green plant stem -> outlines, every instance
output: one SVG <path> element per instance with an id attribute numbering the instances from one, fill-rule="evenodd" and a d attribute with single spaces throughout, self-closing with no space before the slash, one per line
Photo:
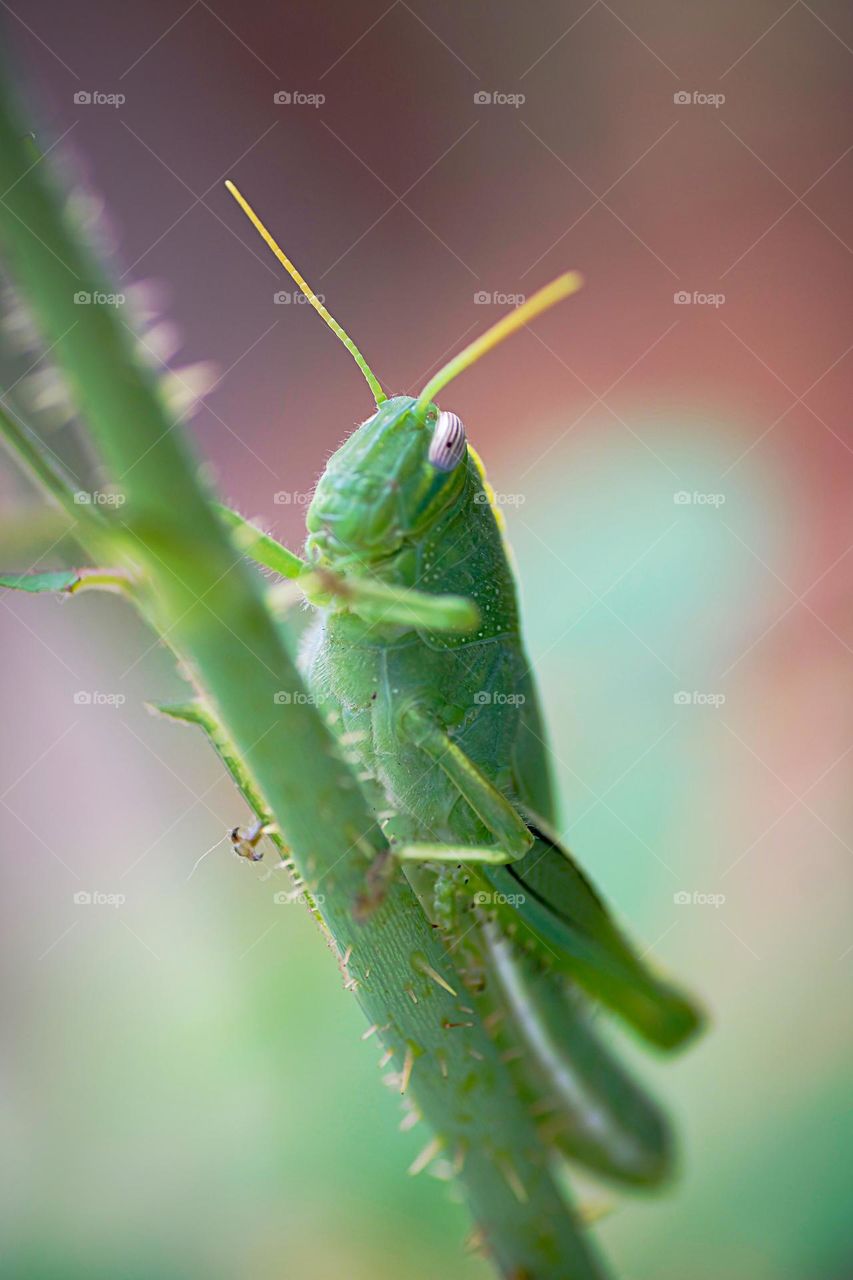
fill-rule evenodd
<path id="1" fill-rule="evenodd" d="M 44 446 L 18 417 L 0 405 L 0 431 L 10 450 L 16 454 L 28 472 L 52 501 L 69 516 L 74 526 L 82 521 L 93 526 L 99 523 L 100 512 L 86 504 L 75 501 L 75 488 L 73 480 L 55 457 L 49 455 Z"/>
<path id="2" fill-rule="evenodd" d="M 77 526 L 82 544 L 107 542 L 116 561 L 143 581 L 135 596 L 149 623 L 172 646 L 202 692 L 265 812 L 272 813 L 310 894 L 319 902 L 351 986 L 394 1058 L 400 1088 L 407 1088 L 448 1154 L 457 1160 L 473 1213 L 500 1273 L 521 1280 L 594 1280 L 603 1273 L 567 1208 L 548 1167 L 533 1122 L 483 1021 L 490 998 L 469 996 L 404 876 L 396 871 L 381 905 L 362 923 L 354 909 L 377 857 L 388 857 L 387 844 L 331 734 L 305 692 L 263 600 L 262 585 L 233 547 L 176 424 L 168 416 L 149 370 L 139 358 L 128 330 L 106 306 L 75 306 L 74 293 L 109 291 L 61 211 L 42 163 L 33 166 L 5 87 L 0 90 L 0 218 L 0 239 L 21 289 L 64 370 L 106 469 L 127 499 L 123 507 Z M 15 446 L 27 465 L 59 502 L 63 501 L 36 450 Z"/>

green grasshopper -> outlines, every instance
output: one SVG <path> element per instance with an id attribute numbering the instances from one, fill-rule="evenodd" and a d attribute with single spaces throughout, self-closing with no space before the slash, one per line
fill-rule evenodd
<path id="1" fill-rule="evenodd" d="M 555 1168 L 563 1155 L 615 1181 L 653 1185 L 672 1163 L 665 1120 L 600 1041 L 592 1019 L 600 1002 L 660 1047 L 682 1043 L 700 1019 L 691 1003 L 643 966 L 550 828 L 555 809 L 535 691 L 520 639 L 513 577 L 485 478 L 458 420 L 434 403 L 452 377 L 580 283 L 576 275 L 561 277 L 463 351 L 415 398 L 388 399 L 362 357 L 236 192 L 261 234 L 351 352 L 375 394 L 376 410 L 334 457 L 314 496 L 304 560 L 227 510 L 222 526 L 128 326 L 106 306 L 75 307 L 68 271 L 92 296 L 108 284 L 23 137 L 25 131 L 0 81 L 0 237 L 21 290 L 68 379 L 101 465 L 125 487 L 123 516 L 77 504 L 74 481 L 26 424 L 0 407 L 0 435 L 66 518 L 87 564 L 83 569 L 1 575 L 0 586 L 29 591 L 119 590 L 173 649 L 199 696 L 164 712 L 205 731 L 259 822 L 231 833 L 237 854 L 255 862 L 265 835 L 284 853 L 337 952 L 342 969 L 395 1071 L 386 1081 L 407 1098 L 406 1126 L 422 1117 L 435 1136 L 409 1168 L 461 1179 L 484 1248 L 507 1280 L 601 1280 L 604 1273 Z M 307 696 L 257 583 L 233 555 L 234 546 L 293 581 L 272 589 L 268 603 L 303 592 L 318 609 L 301 664 L 332 733 L 313 706 L 275 706 Z"/>
<path id="2" fill-rule="evenodd" d="M 545 1139 L 555 1150 L 606 1177 L 626 1184 L 656 1184 L 672 1169 L 672 1145 L 665 1117 L 615 1059 L 592 1026 L 599 1002 L 659 1049 L 676 1049 L 700 1027 L 701 1015 L 692 1001 L 643 962 L 554 831 L 556 810 L 544 731 L 533 674 L 521 640 L 516 590 L 499 509 L 459 417 L 438 407 L 434 399 L 461 372 L 528 321 L 581 287 L 576 272 L 561 276 L 493 326 L 435 374 L 418 397 L 387 397 L 357 347 L 325 308 L 232 183 L 227 187 L 276 256 L 350 352 L 374 394 L 375 410 L 330 458 L 308 509 L 305 557 L 301 559 L 228 509 L 222 512 L 249 557 L 294 581 L 318 611 L 302 649 L 302 672 L 350 759 L 390 842 L 390 854 L 370 869 L 358 911 L 369 915 L 401 867 L 473 992 L 494 983 L 526 1049 L 517 1069 L 518 1086 L 547 1116 Z"/>

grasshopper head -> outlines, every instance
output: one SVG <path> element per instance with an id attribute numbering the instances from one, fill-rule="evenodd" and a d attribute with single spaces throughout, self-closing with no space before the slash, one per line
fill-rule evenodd
<path id="1" fill-rule="evenodd" d="M 335 320 L 231 181 L 225 184 L 256 229 L 313 306 L 351 354 L 373 393 L 377 409 L 331 458 L 308 511 L 308 554 L 317 564 L 344 568 L 350 563 L 379 566 L 428 529 L 443 511 L 462 494 L 468 469 L 464 427 L 456 415 L 439 411 L 433 399 L 446 385 L 485 354 L 557 302 L 575 292 L 583 283 L 576 272 L 564 273 L 499 320 L 435 373 L 419 396 L 387 398 L 379 382 L 353 341 Z"/>
<path id="2" fill-rule="evenodd" d="M 405 544 L 421 535 L 462 493 L 466 471 L 467 445 L 461 421 L 453 414 L 441 413 L 433 403 L 421 404 L 412 397 L 395 397 L 384 401 L 367 421 L 357 428 L 330 460 L 320 480 L 307 515 L 309 557 L 328 567 L 345 568 L 347 564 L 367 565 L 395 555 Z"/>

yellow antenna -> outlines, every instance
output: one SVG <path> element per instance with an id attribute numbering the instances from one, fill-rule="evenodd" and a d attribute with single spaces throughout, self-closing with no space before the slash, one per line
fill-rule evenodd
<path id="1" fill-rule="evenodd" d="M 337 336 L 353 357 L 371 389 L 377 407 L 387 399 L 377 379 L 354 343 L 345 331 L 331 315 L 290 260 L 284 253 L 271 234 L 238 189 L 229 179 L 224 184 L 265 242 L 304 294 L 308 301 Z"/>
<path id="2" fill-rule="evenodd" d="M 424 409 L 447 384 L 492 349 L 531 320 L 562 300 L 578 291 L 583 286 L 583 277 L 577 272 L 572 271 L 562 275 L 538 291 L 525 302 L 496 322 L 492 327 L 466 347 L 435 374 L 421 393 L 415 407 L 415 412 Z"/>

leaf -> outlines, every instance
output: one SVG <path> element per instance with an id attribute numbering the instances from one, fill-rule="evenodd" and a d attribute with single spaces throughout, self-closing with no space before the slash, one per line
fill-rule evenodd
<path id="1" fill-rule="evenodd" d="M 212 723 L 212 716 L 200 699 L 192 699 L 185 702 L 171 704 L 146 702 L 145 707 L 151 714 L 182 722 L 208 730 Z"/>
<path id="2" fill-rule="evenodd" d="M 33 574 L 12 574 L 0 575 L 0 587 L 22 590 L 31 593 L 40 593 L 49 592 L 67 594 L 73 594 L 85 590 L 127 591 L 130 583 L 128 576 L 120 569 L 110 570 L 88 568 L 80 570 L 59 570 Z"/>
<path id="3" fill-rule="evenodd" d="M 41 573 L 16 575 L 12 574 L 0 575 L 0 586 L 12 589 L 16 589 L 32 593 L 55 592 L 70 592 L 79 581 L 80 575 L 77 570 L 59 570 Z"/>

